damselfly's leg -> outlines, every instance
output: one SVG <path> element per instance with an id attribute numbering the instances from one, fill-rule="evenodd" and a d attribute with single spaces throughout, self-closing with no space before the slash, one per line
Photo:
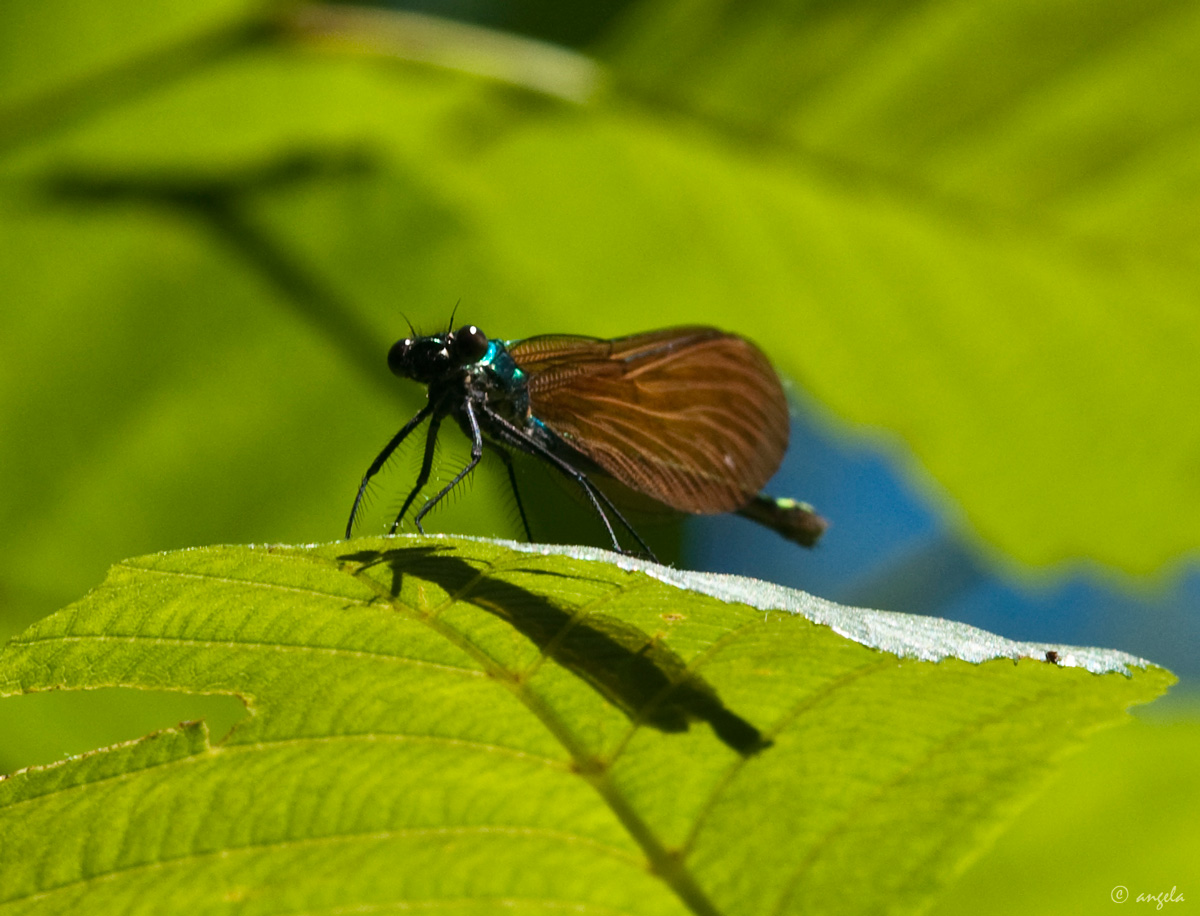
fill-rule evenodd
<path id="1" fill-rule="evenodd" d="M 437 437 L 440 428 L 441 414 L 435 413 L 430 422 L 422 464 L 417 480 L 405 500 L 390 529 L 389 534 L 395 533 L 399 526 L 403 517 L 418 494 L 427 483 L 431 472 Z"/>
<path id="2" fill-rule="evenodd" d="M 366 491 L 369 481 L 379 472 L 395 450 L 411 432 L 433 412 L 433 404 L 427 404 L 395 434 L 371 464 L 362 479 L 353 503 L 346 530 L 346 539 L 352 536 L 354 522 Z"/>
<path id="3" fill-rule="evenodd" d="M 471 458 L 468 464 L 443 488 L 422 506 L 416 515 L 414 520 L 419 533 L 425 534 L 422 525 L 422 520 L 427 513 L 470 473 L 474 470 L 482 458 L 483 446 L 482 435 L 471 402 L 467 401 L 464 405 L 464 413 L 467 419 L 471 444 Z"/>
<path id="4" fill-rule="evenodd" d="M 587 475 L 547 449 L 541 444 L 502 417 L 484 407 L 490 423 L 504 431 L 511 439 L 524 445 L 533 453 L 547 461 L 562 473 L 580 485 L 605 527 L 615 550 L 620 553 L 626 553 L 617 537 L 605 509 L 611 512 L 636 541 L 650 559 L 659 562 L 652 550 L 606 495 L 589 479 Z"/>
<path id="5" fill-rule="evenodd" d="M 512 458 L 506 449 L 487 440 L 483 440 L 485 447 L 487 447 L 503 461 L 506 467 L 511 488 L 528 541 L 533 542 L 531 530 L 519 491 Z"/>

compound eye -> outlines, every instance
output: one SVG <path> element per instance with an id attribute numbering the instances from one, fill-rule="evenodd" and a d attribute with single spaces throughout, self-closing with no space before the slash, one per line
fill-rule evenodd
<path id="1" fill-rule="evenodd" d="M 451 349 L 453 357 L 460 366 L 475 362 L 482 358 L 487 351 L 489 343 L 487 336 L 473 324 L 462 327 L 452 335 Z"/>
<path id="2" fill-rule="evenodd" d="M 388 353 L 387 359 L 388 367 L 393 374 L 403 378 L 408 378 L 411 374 L 411 360 L 410 356 L 413 343 L 413 339 L 402 339 L 393 344 Z"/>

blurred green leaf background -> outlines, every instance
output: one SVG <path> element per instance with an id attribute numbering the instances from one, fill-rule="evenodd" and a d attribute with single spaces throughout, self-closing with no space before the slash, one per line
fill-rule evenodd
<path id="1" fill-rule="evenodd" d="M 757 339 L 826 424 L 885 444 L 897 467 L 970 541 L 1015 576 L 1085 563 L 1129 591 L 1193 583 L 1200 532 L 1200 332 L 1197 234 L 1200 8 L 1186 2 L 715 2 L 432 4 L 423 13 L 210 0 L 175 2 L 53 0 L 0 6 L 0 311 L 0 637 L 78 598 L 120 558 L 203 543 L 314 542 L 337 537 L 363 466 L 420 402 L 421 392 L 393 383 L 382 356 L 407 325 L 437 329 L 460 299 L 459 316 L 507 339 L 555 331 L 611 336 L 682 322 L 713 323 Z M 80 710 L 72 696 L 10 699 L 2 769 L 94 746 L 109 721 L 133 731 L 210 711 L 195 698 L 158 701 L 136 715 L 127 697 Z M 1160 788 L 1144 804 L 1200 813 L 1190 782 L 1148 776 L 1196 754 L 1195 715 L 1175 727 L 1140 722 L 1090 765 L 1119 783 L 1132 773 Z M 1080 800 L 1096 823 L 1137 823 L 1163 857 L 1167 885 L 1200 878 L 1195 841 L 1096 790 Z M 518 535 L 495 469 L 485 467 L 473 491 L 433 525 L 464 534 Z M 549 486 L 538 515 L 545 537 L 601 543 L 584 513 Z M 1109 862 L 1097 862 L 1080 907 L 1111 906 Z M 1038 843 L 1090 848 L 1081 834 L 1052 840 L 1023 821 L 1013 831 L 1042 863 Z M 399 502 L 409 454 L 377 495 L 375 525 Z M 1128 617 L 1133 634 L 1167 627 L 1150 614 Z M 470 13 L 490 28 L 426 16 Z M 1027 899 L 1054 905 L 1042 884 Z M 1154 746 L 1134 767 L 1123 754 Z"/>

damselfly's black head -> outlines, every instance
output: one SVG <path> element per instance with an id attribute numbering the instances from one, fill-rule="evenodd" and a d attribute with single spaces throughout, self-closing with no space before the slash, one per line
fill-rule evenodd
<path id="1" fill-rule="evenodd" d="M 399 377 L 413 380 L 423 384 L 429 384 L 445 378 L 454 372 L 481 359 L 488 350 L 489 338 L 474 325 L 466 325 L 455 331 L 441 334 L 402 339 L 396 342 L 389 351 L 387 359 L 390 370 Z"/>

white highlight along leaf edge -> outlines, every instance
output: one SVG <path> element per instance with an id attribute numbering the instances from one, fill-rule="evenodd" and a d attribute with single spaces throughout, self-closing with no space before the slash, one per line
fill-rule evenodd
<path id="1" fill-rule="evenodd" d="M 814 623 L 830 627 L 835 632 L 862 645 L 902 657 L 935 662 L 949 657 L 976 664 L 996 659 L 1051 658 L 1061 667 L 1080 667 L 1094 674 L 1119 673 L 1127 677 L 1132 676 L 1131 668 L 1149 669 L 1155 663 L 1119 650 L 1011 640 L 970 625 L 941 618 L 841 605 L 792 588 L 744 576 L 683 570 L 604 549 L 584 546 L 538 544 L 456 535 L 446 540 L 481 542 L 521 552 L 545 556 L 558 555 L 580 560 L 606 563 L 627 571 L 644 573 L 668 585 L 703 594 L 725 602 L 743 604 L 765 611 L 781 611 L 801 615 Z M 421 539 L 422 543 L 444 537 L 434 533 Z M 411 535 L 390 536 L 400 544 Z"/>

